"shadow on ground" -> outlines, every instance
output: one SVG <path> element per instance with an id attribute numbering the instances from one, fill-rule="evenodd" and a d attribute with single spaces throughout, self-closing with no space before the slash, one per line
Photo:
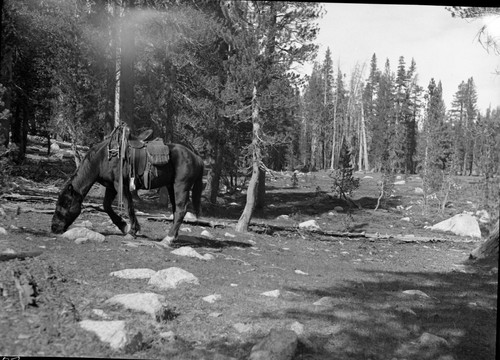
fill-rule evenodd
<path id="1" fill-rule="evenodd" d="M 416 359 L 437 359 L 441 356 L 450 356 L 454 359 L 495 359 L 495 346 L 496 336 L 498 275 L 481 268 L 468 266 L 464 272 L 441 273 L 365 271 L 367 277 L 372 281 L 347 281 L 339 285 L 319 288 L 311 287 L 291 287 L 286 289 L 309 299 L 311 304 L 324 297 L 328 297 L 324 305 L 316 306 L 290 308 L 278 313 L 262 313 L 261 316 L 274 319 L 286 317 L 306 324 L 310 321 L 320 325 L 307 334 L 307 341 L 311 346 L 303 348 L 303 358 L 313 355 L 319 359 L 335 358 L 352 359 L 390 359 L 395 358 Z M 430 333 L 446 340 L 446 343 L 428 345 L 418 342 L 423 333 Z M 404 290 L 419 290 L 430 297 L 404 294 Z"/>

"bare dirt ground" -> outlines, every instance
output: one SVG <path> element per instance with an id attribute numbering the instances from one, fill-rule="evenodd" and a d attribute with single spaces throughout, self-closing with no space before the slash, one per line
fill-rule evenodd
<path id="1" fill-rule="evenodd" d="M 84 356 L 101 357 L 199 359 L 248 358 L 251 348 L 273 328 L 295 328 L 299 333 L 299 345 L 293 359 L 495 359 L 497 333 L 498 263 L 468 264 L 468 255 L 481 241 L 425 230 L 425 226 L 466 210 L 477 211 L 473 190 L 476 179 L 469 179 L 455 202 L 442 214 L 423 215 L 419 197 L 413 190 L 422 183 L 418 177 L 406 178 L 406 184 L 396 187 L 395 196 L 386 208 L 375 211 L 378 174 L 358 174 L 362 186 L 353 196 L 363 204 L 362 210 L 334 211 L 334 207 L 347 205 L 331 197 L 330 180 L 325 172 L 299 178 L 299 186 L 292 189 L 290 177 L 284 175 L 268 181 L 266 210 L 255 215 L 250 233 L 236 233 L 233 228 L 244 206 L 245 195 L 239 193 L 223 196 L 215 207 L 204 203 L 202 219 L 221 225 L 214 228 L 186 223 L 174 247 L 191 246 L 201 254 L 211 253 L 215 259 L 206 261 L 178 256 L 153 244 L 165 235 L 170 223 L 140 217 L 142 236 L 132 245 L 110 224 L 106 214 L 87 205 L 76 222 L 89 220 L 96 230 L 106 236 L 106 241 L 78 244 L 50 233 L 51 213 L 64 173 L 69 174 L 72 167 L 55 160 L 51 163 L 33 157 L 28 162 L 30 179 L 16 177 L 0 199 L 5 214 L 0 218 L 0 226 L 8 231 L 0 237 L 0 253 L 28 253 L 39 256 L 0 261 L 0 354 L 28 356 Z M 199 279 L 200 285 L 186 285 L 167 291 L 148 286 L 147 280 L 127 280 L 109 276 L 110 272 L 130 268 L 164 269 L 175 266 L 189 271 Z M 102 320 L 93 309 L 101 309 L 113 320 L 127 320 L 127 333 L 143 336 L 133 345 L 115 351 L 78 325 L 82 319 Z M 105 303 L 113 294 L 155 292 L 166 296 L 169 315 L 157 322 L 148 315 Z M 365 237 L 327 236 L 298 229 L 297 223 L 314 218 L 322 230 L 332 232 L 359 232 L 393 236 Z M 170 214 L 159 204 L 157 192 L 143 192 L 136 209 L 149 214 Z M 14 278 L 23 275 L 36 284 L 32 305 L 27 305 L 24 312 Z M 84 202 L 101 203 L 101 189 L 95 186 Z M 205 302 L 202 297 L 220 293 L 220 299 L 213 303 Z M 279 289 L 279 297 L 267 297 L 261 293 Z M 30 201 L 14 198 L 12 194 L 31 195 Z M 210 232 L 212 239 L 201 235 L 203 230 Z M 289 215 L 288 219 L 276 219 L 280 215 Z M 406 290 L 419 290 L 413 296 Z"/>

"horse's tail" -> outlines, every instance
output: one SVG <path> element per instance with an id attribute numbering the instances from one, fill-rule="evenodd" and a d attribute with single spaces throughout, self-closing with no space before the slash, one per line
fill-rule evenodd
<path id="1" fill-rule="evenodd" d="M 204 169 L 203 162 L 201 165 L 201 169 L 193 185 L 192 192 L 192 201 L 196 216 L 199 217 L 201 213 L 201 199 L 203 188 L 203 177 Z"/>

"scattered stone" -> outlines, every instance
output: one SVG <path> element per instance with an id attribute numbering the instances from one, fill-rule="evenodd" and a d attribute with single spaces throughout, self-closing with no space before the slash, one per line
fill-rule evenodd
<path id="1" fill-rule="evenodd" d="M 300 270 L 295 270 L 296 275 L 297 274 L 303 275 L 307 275 L 309 274 Z"/>
<path id="2" fill-rule="evenodd" d="M 126 345 L 127 341 L 127 334 L 125 330 L 125 321 L 120 320 L 118 321 L 102 321 L 84 320 L 79 323 L 82 328 L 88 331 L 93 332 L 98 336 L 100 340 L 109 344 L 112 349 L 117 350 L 122 348 Z"/>
<path id="3" fill-rule="evenodd" d="M 84 227 L 75 227 L 68 230 L 60 236 L 71 240 L 75 240 L 79 238 L 87 238 L 92 241 L 100 242 L 104 242 L 105 240 L 105 236 L 101 234 L 91 230 Z"/>
<path id="4" fill-rule="evenodd" d="M 404 217 L 399 220 L 409 222 L 410 221 L 410 217 Z"/>
<path id="5" fill-rule="evenodd" d="M 291 330 L 272 329 L 269 334 L 252 348 L 249 358 L 249 360 L 291 360 L 293 357 L 296 351 L 298 343 L 298 338 L 296 333 Z"/>
<path id="6" fill-rule="evenodd" d="M 340 206 L 335 206 L 334 209 L 336 212 L 343 212 L 344 210 L 344 208 Z"/>
<path id="7" fill-rule="evenodd" d="M 89 241 L 89 239 L 85 237 L 80 237 L 82 238 L 78 238 L 74 241 L 75 243 L 76 244 L 81 244 L 85 243 Z"/>
<path id="8" fill-rule="evenodd" d="M 422 297 L 425 298 L 430 298 L 430 296 L 423 292 L 419 290 L 407 290 L 403 291 L 403 294 L 409 295 Z"/>
<path id="9" fill-rule="evenodd" d="M 284 220 L 289 219 L 289 215 L 286 215 L 284 214 L 277 217 L 278 221 L 279 219 Z"/>
<path id="10" fill-rule="evenodd" d="M 147 279 L 151 278 L 155 273 L 156 275 L 156 271 L 148 268 L 138 268 L 136 269 L 125 269 L 118 271 L 111 272 L 109 275 L 119 277 L 125 279 Z"/>
<path id="11" fill-rule="evenodd" d="M 318 306 L 330 306 L 333 302 L 333 298 L 331 297 L 323 297 L 317 301 L 313 303 L 313 305 Z"/>
<path id="12" fill-rule="evenodd" d="M 203 236 L 210 238 L 212 238 L 213 237 L 211 233 L 206 230 L 203 230 L 200 235 Z"/>
<path id="13" fill-rule="evenodd" d="M 199 281 L 197 277 L 190 273 L 180 268 L 174 267 L 164 269 L 157 272 L 151 277 L 148 283 L 149 285 L 153 285 L 161 289 L 170 289 L 175 288 L 182 284 L 190 284 L 199 285 Z"/>
<path id="14" fill-rule="evenodd" d="M 207 296 L 206 296 L 201 299 L 209 303 L 215 303 L 215 301 L 220 300 L 222 296 L 219 294 L 215 294 Z"/>
<path id="15" fill-rule="evenodd" d="M 272 290 L 274 291 L 269 291 L 261 293 L 261 295 L 269 297 L 273 297 L 276 298 L 280 296 L 280 291 L 278 290 Z"/>
<path id="16" fill-rule="evenodd" d="M 183 220 L 185 221 L 189 221 L 193 222 L 197 221 L 197 217 L 192 213 L 190 212 L 186 212 L 186 213 Z"/>
<path id="17" fill-rule="evenodd" d="M 485 210 L 478 210 L 476 213 L 476 217 L 477 217 L 479 222 L 484 223 L 489 223 L 491 219 L 489 213 Z"/>
<path id="18" fill-rule="evenodd" d="M 236 237 L 236 235 L 226 232 L 224 235 L 225 237 L 234 238 Z"/>
<path id="19" fill-rule="evenodd" d="M 294 331 L 298 336 L 300 336 L 304 334 L 304 325 L 297 321 L 296 321 L 290 325 L 290 330 Z"/>
<path id="20" fill-rule="evenodd" d="M 450 218 L 438 223 L 430 227 L 431 230 L 438 231 L 451 232 L 457 235 L 462 236 L 468 236 L 472 237 L 481 238 L 481 233 L 478 222 L 475 217 L 469 214 L 458 214 Z"/>
<path id="21" fill-rule="evenodd" d="M 364 179 L 373 179 L 373 177 L 368 175 L 367 175 L 362 178 Z"/>
<path id="22" fill-rule="evenodd" d="M 407 182 L 404 180 L 397 180 L 399 181 L 395 181 L 394 184 L 395 185 L 403 185 Z"/>
<path id="23" fill-rule="evenodd" d="M 203 260 L 212 260 L 213 256 L 210 254 L 206 254 L 202 256 L 202 255 L 195 251 L 192 247 L 186 246 L 184 246 L 172 251 L 171 253 L 179 256 L 183 256 L 197 258 Z"/>
<path id="24" fill-rule="evenodd" d="M 92 309 L 92 312 L 96 315 L 104 319 L 109 319 L 109 315 L 108 315 L 101 309 Z"/>
<path id="25" fill-rule="evenodd" d="M 1 227 L 0 228 L 0 235 L 7 235 L 7 232 L 5 228 Z"/>
<path id="26" fill-rule="evenodd" d="M 424 346 L 431 347 L 441 347 L 439 346 L 449 347 L 449 345 L 448 341 L 443 338 L 430 333 L 425 332 L 419 337 L 418 342 L 419 344 Z"/>
<path id="27" fill-rule="evenodd" d="M 159 335 L 161 338 L 166 340 L 170 342 L 175 340 L 175 335 L 173 331 L 168 331 L 166 332 L 161 332 Z"/>
<path id="28" fill-rule="evenodd" d="M 253 327 L 252 326 L 251 324 L 250 324 L 237 323 L 233 325 L 233 328 L 240 333 L 246 333 L 251 331 Z"/>
<path id="29" fill-rule="evenodd" d="M 60 151 L 60 148 L 58 144 L 54 142 L 52 144 L 51 142 L 50 148 L 50 152 L 52 153 L 56 153 Z"/>
<path id="30" fill-rule="evenodd" d="M 189 228 L 187 227 L 183 227 L 185 228 L 181 228 L 180 231 L 187 232 L 189 233 L 193 231 Z"/>
<path id="31" fill-rule="evenodd" d="M 129 294 L 122 294 L 116 295 L 106 301 L 106 303 L 115 304 L 119 304 L 123 306 L 128 309 L 138 311 L 144 312 L 150 314 L 154 318 L 156 317 L 156 313 L 161 310 L 165 301 L 165 296 L 154 293 L 131 293 Z"/>
<path id="32" fill-rule="evenodd" d="M 335 213 L 330 211 L 328 214 L 330 216 L 334 216 L 335 214 Z"/>
<path id="33" fill-rule="evenodd" d="M 320 230 L 320 228 L 318 224 L 317 225 L 316 220 L 309 220 L 299 224 L 299 228 L 307 230 Z"/>
<path id="34" fill-rule="evenodd" d="M 94 228 L 93 227 L 93 224 L 88 220 L 84 220 L 74 226 L 79 227 L 84 227 L 90 229 Z"/>

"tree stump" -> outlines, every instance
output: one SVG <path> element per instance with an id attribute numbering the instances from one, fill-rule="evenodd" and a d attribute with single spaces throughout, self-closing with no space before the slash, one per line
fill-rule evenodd
<path id="1" fill-rule="evenodd" d="M 478 247 L 471 252 L 469 259 L 473 260 L 490 259 L 498 258 L 499 252 L 499 222 L 498 219 L 490 234 L 488 239 Z"/>

